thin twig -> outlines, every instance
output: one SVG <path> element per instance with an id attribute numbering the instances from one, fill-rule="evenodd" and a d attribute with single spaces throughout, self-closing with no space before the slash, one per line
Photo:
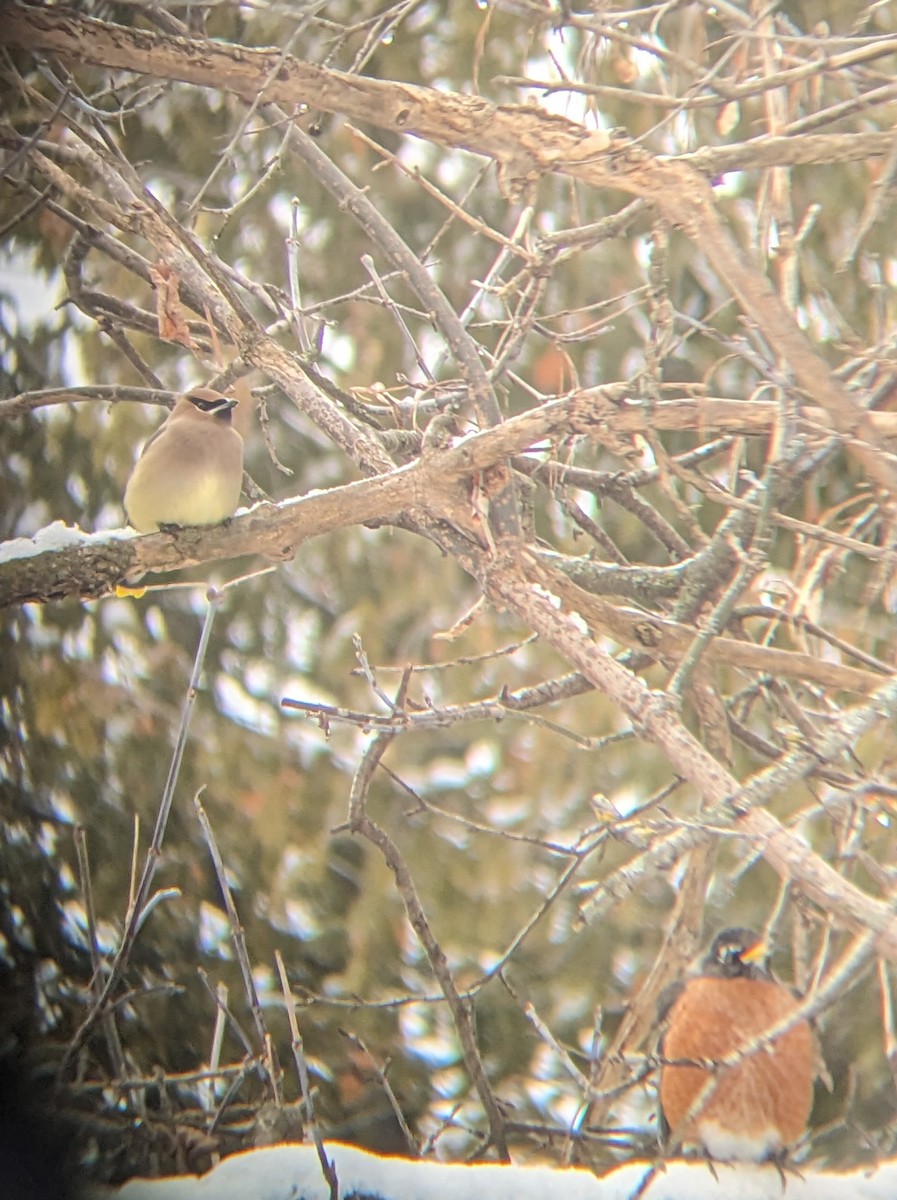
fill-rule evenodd
<path id="1" fill-rule="evenodd" d="M 286 968 L 280 952 L 278 948 L 275 952 L 275 959 L 291 1034 L 291 1046 L 299 1080 L 308 1123 L 324 1177 L 330 1188 L 331 1200 L 338 1200 L 339 1194 L 338 1179 L 334 1162 L 327 1157 L 314 1109 L 312 1093 L 309 1080 L 303 1041 L 298 1024 L 295 999 L 292 993 Z"/>
<path id="2" fill-rule="evenodd" d="M 229 921 L 231 941 L 240 970 L 246 996 L 260 1044 L 260 1050 L 268 1060 L 267 1074 L 273 1102 L 279 1106 L 283 1103 L 280 1070 L 273 1055 L 271 1042 L 255 983 L 247 949 L 244 929 L 240 921 L 227 875 L 227 871 L 205 809 L 200 800 L 201 791 L 194 796 L 194 807 L 212 860 Z"/>

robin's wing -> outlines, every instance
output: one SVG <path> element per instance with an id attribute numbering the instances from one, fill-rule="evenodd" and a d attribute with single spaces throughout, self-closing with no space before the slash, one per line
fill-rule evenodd
<path id="1" fill-rule="evenodd" d="M 655 1044 L 656 1051 L 663 1059 L 664 1051 L 664 1041 L 667 1022 L 672 1009 L 685 988 L 687 980 L 681 979 L 669 984 L 663 989 L 658 999 L 657 1010 L 657 1036 Z M 658 1087 L 657 1108 L 657 1125 L 659 1142 L 662 1148 L 669 1139 L 671 1128 L 665 1117 L 659 1098 L 659 1089 Z"/>
<path id="2" fill-rule="evenodd" d="M 669 984 L 662 990 L 657 1003 L 657 1026 L 661 1028 L 661 1041 L 662 1039 L 662 1028 L 665 1024 L 673 1006 L 685 988 L 686 980 L 678 980 Z"/>
<path id="3" fill-rule="evenodd" d="M 657 1134 L 659 1146 L 663 1149 L 669 1140 L 672 1130 L 664 1114 L 661 1104 L 658 1101 L 656 1110 L 657 1112 Z"/>

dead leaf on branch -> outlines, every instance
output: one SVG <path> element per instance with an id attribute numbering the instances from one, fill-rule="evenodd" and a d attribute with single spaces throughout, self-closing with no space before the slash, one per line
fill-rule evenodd
<path id="1" fill-rule="evenodd" d="M 156 307 L 159 326 L 159 335 L 163 340 L 176 342 L 191 350 L 195 349 L 184 315 L 179 295 L 180 278 L 173 269 L 166 264 L 156 267 L 150 266 L 149 270 L 150 278 L 156 293 Z"/>

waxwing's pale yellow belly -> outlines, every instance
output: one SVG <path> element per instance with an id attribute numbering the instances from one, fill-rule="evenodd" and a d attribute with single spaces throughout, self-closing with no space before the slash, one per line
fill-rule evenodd
<path id="1" fill-rule="evenodd" d="M 164 489 L 156 479 L 146 479 L 138 464 L 125 492 L 124 503 L 130 522 L 139 533 L 155 532 L 162 525 L 211 525 L 220 523 L 233 514 L 240 503 L 241 473 L 232 473 L 232 477 L 224 477 L 220 471 L 197 474 L 183 472 L 176 478 L 167 479 Z"/>

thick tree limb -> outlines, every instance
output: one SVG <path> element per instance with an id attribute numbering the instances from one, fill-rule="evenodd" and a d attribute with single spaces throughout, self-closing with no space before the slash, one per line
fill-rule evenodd
<path id="1" fill-rule="evenodd" d="M 601 436 L 607 430 L 628 434 L 654 429 L 717 428 L 766 435 L 775 417 L 775 404 L 747 403 L 718 399 L 665 401 L 648 410 L 641 404 L 621 402 L 628 390 L 625 384 L 616 384 L 579 393 L 544 405 L 463 440 L 450 448 L 430 450 L 421 461 L 328 491 L 273 505 L 263 504 L 221 526 L 121 540 L 93 540 L 85 545 L 0 560 L 0 607 L 30 602 L 49 602 L 71 596 L 94 599 L 110 592 L 128 576 L 175 571 L 197 564 L 257 553 L 276 561 L 292 558 L 304 540 L 353 525 L 390 522 L 401 513 L 418 510 L 435 519 L 449 520 L 479 545 L 481 532 L 475 525 L 460 482 L 554 435 Z M 897 413 L 874 414 L 883 433 L 897 432 Z M 804 410 L 810 429 L 818 409 Z M 884 556 L 886 551 L 872 545 L 869 555 Z M 23 410 L 16 400 L 10 400 L 14 414 Z"/>
<path id="2" fill-rule="evenodd" d="M 34 601 L 46 602 L 72 596 L 90 599 L 111 593 L 117 585 L 151 571 L 165 573 L 200 563 L 255 554 L 277 561 L 293 558 L 303 540 L 352 525 L 386 521 L 415 508 L 445 521 L 455 516 L 462 525 L 469 525 L 469 507 L 454 481 L 464 472 L 446 473 L 440 468 L 444 455 L 439 453 L 433 460 L 274 506 L 264 503 L 227 523 L 209 528 L 192 527 L 175 533 L 158 533 L 126 539 L 113 536 L 38 554 L 14 556 L 15 545 L 7 542 L 7 557 L 0 562 L 0 607 Z"/>

